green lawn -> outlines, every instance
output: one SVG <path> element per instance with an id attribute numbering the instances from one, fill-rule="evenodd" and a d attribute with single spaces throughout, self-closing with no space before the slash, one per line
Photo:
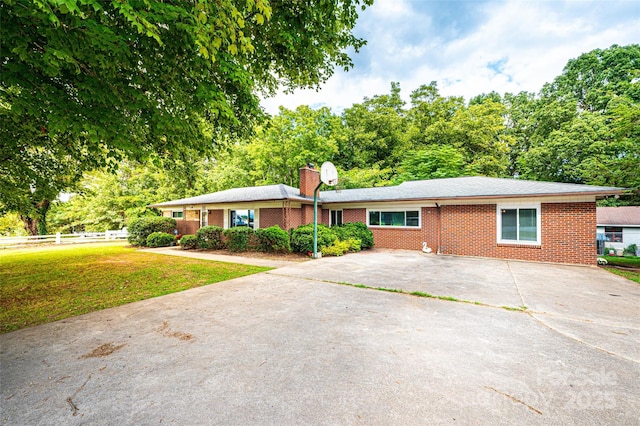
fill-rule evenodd
<path id="1" fill-rule="evenodd" d="M 136 251 L 121 244 L 86 245 L 20 249 L 0 250 L 0 284 L 1 288 L 0 311 L 0 333 L 4 333 L 128 303 L 265 271 L 271 268 L 192 259 Z"/>
<path id="2" fill-rule="evenodd" d="M 640 268 L 640 257 L 626 257 L 606 256 L 602 256 L 608 261 L 608 265 L 629 266 L 636 268 Z M 637 283 L 640 283 L 640 272 L 633 270 L 629 270 L 621 269 L 610 267 L 604 267 L 610 272 L 622 276 L 628 279 Z"/>

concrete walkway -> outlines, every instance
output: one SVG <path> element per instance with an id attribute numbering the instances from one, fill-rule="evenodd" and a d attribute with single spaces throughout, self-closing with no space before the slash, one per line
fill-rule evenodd
<path id="1" fill-rule="evenodd" d="M 599 424 L 638 425 L 640 400 L 640 285 L 595 268 L 425 255 L 419 252 L 375 251 L 290 265 L 275 270 L 97 312 L 0 336 L 0 423 L 10 425 L 152 424 L 227 425 L 299 424 L 410 425 L 437 424 Z M 354 287 L 359 284 L 371 287 L 398 288 L 478 302 L 482 304 L 436 299 Z M 502 305 L 516 308 L 525 304 L 527 311 L 505 310 Z"/>

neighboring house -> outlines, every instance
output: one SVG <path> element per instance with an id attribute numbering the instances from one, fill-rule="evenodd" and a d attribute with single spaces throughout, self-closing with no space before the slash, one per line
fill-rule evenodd
<path id="1" fill-rule="evenodd" d="M 617 249 L 623 249 L 635 243 L 640 248 L 640 206 L 623 206 L 619 207 L 597 207 L 597 232 L 604 235 L 605 246 Z"/>
<path id="2" fill-rule="evenodd" d="M 329 225 L 360 221 L 372 230 L 376 247 L 421 250 L 424 244 L 439 253 L 446 254 L 582 264 L 596 264 L 596 199 L 623 193 L 621 188 L 480 177 L 462 177 L 405 182 L 398 186 L 356 189 L 321 191 L 318 198 L 318 222 Z M 239 188 L 151 205 L 161 210 L 164 215 L 177 219 L 179 234 L 193 234 L 203 225 L 216 225 L 225 228 L 240 226 L 263 228 L 275 225 L 288 229 L 313 222 L 313 192 L 319 182 L 319 172 L 311 167 L 300 168 L 300 189 L 281 184 L 257 187 Z"/>

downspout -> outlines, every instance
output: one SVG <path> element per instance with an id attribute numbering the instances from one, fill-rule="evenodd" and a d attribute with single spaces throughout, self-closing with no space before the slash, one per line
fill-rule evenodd
<path id="1" fill-rule="evenodd" d="M 437 254 L 441 254 L 441 206 L 437 203 L 435 203 L 435 204 L 437 208 Z"/>

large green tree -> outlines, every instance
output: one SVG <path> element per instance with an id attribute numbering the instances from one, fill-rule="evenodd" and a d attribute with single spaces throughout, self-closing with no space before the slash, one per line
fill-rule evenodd
<path id="1" fill-rule="evenodd" d="M 259 185 L 283 183 L 293 186 L 299 185 L 299 168 L 310 162 L 318 164 L 330 160 L 337 154 L 340 141 L 344 140 L 344 130 L 340 117 L 333 115 L 329 108 L 325 107 L 315 110 L 303 105 L 299 107 L 294 111 L 281 107 L 279 114 L 271 119 L 268 125 L 257 129 L 256 134 L 247 147 L 247 152 L 251 161 L 250 170 L 246 171 L 252 178 L 253 184 Z"/>
<path id="2" fill-rule="evenodd" d="M 163 158 L 211 154 L 219 135 L 236 135 L 248 132 L 262 117 L 258 94 L 273 94 L 277 88 L 317 87 L 331 75 L 335 66 L 348 68 L 353 64 L 344 50 L 350 47 L 357 51 L 365 42 L 351 35 L 359 8 L 371 4 L 372 0 L 311 0 L 303 2 L 283 0 L 179 0 L 168 2 L 153 0 L 5 0 L 0 5 L 0 53 L 2 62 L 0 76 L 0 115 L 3 130 L 0 134 L 0 185 L 3 189 L 0 209 L 16 209 L 20 203 L 11 200 L 28 190 L 37 193 L 40 183 L 33 175 L 52 175 L 57 171 L 32 160 L 34 156 L 44 155 L 61 164 L 71 160 L 84 170 L 117 164 L 122 157 L 140 159 L 155 154 Z"/>
<path id="3" fill-rule="evenodd" d="M 540 99 L 535 102 L 528 149 L 521 154 L 517 161 L 519 172 L 524 178 L 616 186 L 640 190 L 640 134 L 638 130 L 640 122 L 640 45 L 619 46 L 614 45 L 604 50 L 596 49 L 568 62 L 562 74 L 542 89 Z"/>
<path id="4" fill-rule="evenodd" d="M 392 82 L 390 94 L 378 95 L 371 98 L 364 98 L 363 102 L 352 106 L 344 111 L 343 118 L 347 131 L 347 138 L 339 147 L 339 152 L 336 158 L 336 164 L 344 169 L 359 168 L 366 168 L 376 165 L 382 169 L 393 167 L 398 160 L 397 154 L 402 151 L 406 143 L 406 124 L 404 118 L 404 109 L 405 103 L 401 98 L 399 84 Z"/>

